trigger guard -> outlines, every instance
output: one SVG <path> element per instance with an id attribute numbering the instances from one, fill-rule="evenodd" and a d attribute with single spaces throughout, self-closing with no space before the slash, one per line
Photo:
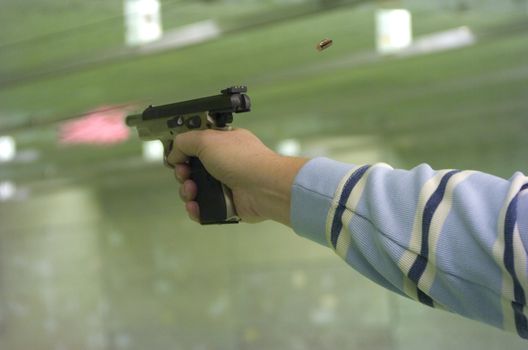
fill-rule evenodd
<path id="1" fill-rule="evenodd" d="M 168 156 L 172 150 L 173 146 L 173 142 L 172 140 L 165 146 L 164 144 L 164 149 L 163 162 L 165 166 L 171 169 L 174 169 L 175 167 L 176 166 L 168 162 Z"/>
<path id="2" fill-rule="evenodd" d="M 165 166 L 166 167 L 170 169 L 174 169 L 175 167 L 175 166 L 169 163 L 166 156 L 164 156 L 164 160 L 163 162 Z"/>

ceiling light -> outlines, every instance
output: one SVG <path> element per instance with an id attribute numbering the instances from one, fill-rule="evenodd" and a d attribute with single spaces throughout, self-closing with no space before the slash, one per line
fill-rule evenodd
<path id="1" fill-rule="evenodd" d="M 3 181 L 5 182 L 0 182 L 0 201 L 6 201 L 11 199 L 15 196 L 16 192 L 16 188 L 15 184 L 9 181 Z"/>
<path id="2" fill-rule="evenodd" d="M 300 143 L 296 140 L 292 139 L 288 139 L 281 141 L 277 146 L 277 152 L 282 155 L 287 156 L 296 156 L 300 155 L 301 151 L 301 147 Z"/>
<path id="3" fill-rule="evenodd" d="M 159 0 L 125 0 L 126 38 L 126 43 L 131 46 L 140 45 L 157 40 L 162 36 L 161 15 L 161 6 Z"/>
<path id="4" fill-rule="evenodd" d="M 0 138 L 0 162 L 7 162 L 13 160 L 15 156 L 16 152 L 16 146 L 15 141 L 12 137 L 8 136 L 3 136 L 1 137 Z"/>
<path id="5" fill-rule="evenodd" d="M 412 42 L 412 34 L 411 15 L 409 11 L 404 9 L 379 9 L 376 14 L 376 39 L 378 52 L 384 54 L 389 54 L 397 52 L 404 48 L 408 47 Z"/>

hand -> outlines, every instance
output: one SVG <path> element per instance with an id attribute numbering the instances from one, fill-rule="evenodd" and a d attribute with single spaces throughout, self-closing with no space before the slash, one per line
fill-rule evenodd
<path id="1" fill-rule="evenodd" d="M 186 204 L 186 209 L 189 215 L 193 220 L 198 221 L 199 215 L 199 206 L 195 200 L 197 191 L 196 185 L 190 178 L 190 168 L 187 163 L 188 156 L 195 156 L 199 158 L 209 173 L 227 186 L 232 190 L 234 203 L 238 215 L 244 222 L 257 222 L 269 219 L 277 221 L 289 226 L 290 222 L 290 203 L 291 187 L 297 173 L 307 160 L 302 158 L 282 157 L 268 148 L 252 133 L 243 129 L 236 129 L 231 131 L 205 130 L 182 133 L 176 136 L 173 143 L 173 148 L 167 159 L 168 163 L 174 165 L 175 178 L 181 183 L 180 196 Z"/>

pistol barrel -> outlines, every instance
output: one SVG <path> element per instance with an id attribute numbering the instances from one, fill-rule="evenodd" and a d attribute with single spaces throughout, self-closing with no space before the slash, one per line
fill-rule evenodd
<path id="1" fill-rule="evenodd" d="M 142 120 L 142 114 L 133 114 L 135 115 L 130 115 L 126 117 L 125 121 L 126 125 L 130 127 L 134 127 L 138 126 L 139 122 L 140 124 Z"/>

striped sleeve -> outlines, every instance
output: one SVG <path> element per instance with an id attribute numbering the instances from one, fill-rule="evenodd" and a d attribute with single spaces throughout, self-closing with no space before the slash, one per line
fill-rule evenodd
<path id="1" fill-rule="evenodd" d="M 528 340 L 528 329 L 526 300 L 528 289 L 528 178 L 519 172 L 507 180 L 477 171 L 444 170 L 436 171 L 424 164 L 409 171 L 394 169 L 385 164 L 354 166 L 323 158 L 316 158 L 307 163 L 297 175 L 292 190 L 291 223 L 297 233 L 332 249 L 353 268 L 384 287 L 434 308 L 444 309 L 518 334 Z"/>

